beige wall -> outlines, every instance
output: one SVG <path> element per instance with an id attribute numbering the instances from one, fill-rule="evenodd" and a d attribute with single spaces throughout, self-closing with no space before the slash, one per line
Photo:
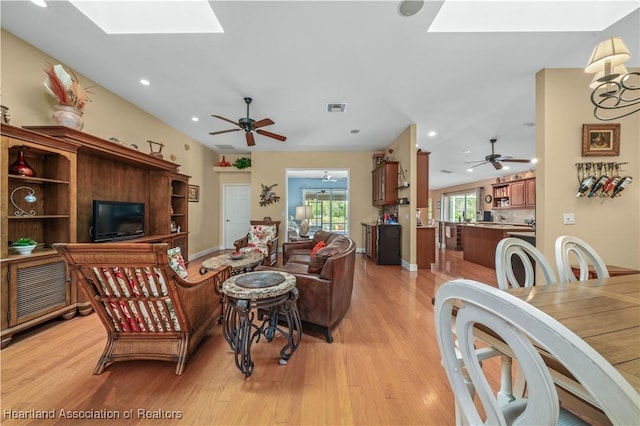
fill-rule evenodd
<path id="1" fill-rule="evenodd" d="M 166 160 L 175 154 L 182 173 L 192 176 L 190 183 L 200 186 L 200 203 L 190 202 L 189 224 L 192 231 L 189 237 L 190 258 L 211 247 L 218 238 L 218 227 L 209 226 L 210 222 L 218 223 L 217 212 L 217 177 L 213 172 L 212 165 L 218 162 L 217 154 L 116 95 L 106 90 L 82 75 L 78 75 L 82 84 L 90 88 L 92 102 L 85 107 L 83 132 L 103 138 L 115 137 L 130 144 L 135 142 L 142 152 L 149 152 L 149 144 L 145 141 L 150 140 L 164 143 L 162 154 Z M 45 91 L 43 85 L 45 74 L 43 70 L 47 63 L 58 64 L 58 60 L 47 55 L 8 32 L 1 30 L 1 68 L 0 85 L 3 105 L 8 106 L 12 125 L 51 125 L 55 102 Z"/>
<path id="2" fill-rule="evenodd" d="M 416 207 L 416 194 L 417 194 L 415 182 L 417 182 L 417 152 L 416 148 L 417 136 L 417 126 L 414 123 L 405 129 L 400 135 L 398 135 L 388 147 L 387 152 L 392 148 L 393 152 L 389 154 L 389 161 L 399 161 L 399 173 L 401 168 L 403 169 L 407 180 L 411 183 L 407 194 L 406 189 L 399 192 L 398 197 L 409 197 L 409 205 L 398 205 L 398 221 L 402 228 L 401 239 L 401 254 L 403 266 L 410 270 L 417 270 L 416 239 L 416 219 L 415 215 Z"/>
<path id="3" fill-rule="evenodd" d="M 546 256 L 553 260 L 554 240 L 561 235 L 573 235 L 585 240 L 597 250 L 607 264 L 636 269 L 640 269 L 640 183 L 637 178 L 640 167 L 640 113 L 612 121 L 621 124 L 620 157 L 581 157 L 582 135 L 582 124 L 603 123 L 594 118 L 588 88 L 592 75 L 584 73 L 581 69 L 549 69 L 538 72 L 536 79 L 537 94 L 536 105 L 536 154 L 540 161 L 537 166 L 537 245 Z M 605 161 L 630 162 L 623 166 L 629 176 L 636 178 L 635 182 L 628 186 L 621 197 L 615 199 L 605 198 L 576 198 L 578 184 L 575 163 L 586 161 Z M 563 213 L 575 213 L 575 225 L 563 225 Z"/>
<path id="4" fill-rule="evenodd" d="M 282 220 L 282 227 L 286 223 L 286 168 L 311 168 L 315 169 L 342 168 L 349 170 L 349 196 L 350 234 L 359 249 L 364 246 L 361 222 L 370 222 L 371 217 L 377 216 L 377 210 L 373 207 L 371 198 L 372 190 L 371 170 L 372 166 L 372 152 L 253 152 L 251 156 L 252 168 L 250 179 L 252 191 L 252 213 L 250 217 L 260 219 L 268 215 L 274 220 Z M 259 205 L 259 200 L 261 184 L 269 185 L 278 184 L 274 189 L 277 195 L 281 197 L 280 201 L 263 207 Z"/>

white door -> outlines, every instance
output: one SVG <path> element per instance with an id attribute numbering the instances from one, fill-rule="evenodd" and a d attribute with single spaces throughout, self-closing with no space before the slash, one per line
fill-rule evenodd
<path id="1" fill-rule="evenodd" d="M 248 233 L 250 222 L 250 185 L 242 184 L 235 185 L 231 184 L 227 184 L 223 186 L 224 196 L 224 215 L 223 219 L 224 223 L 224 249 L 233 249 L 235 240 L 241 238 Z"/>

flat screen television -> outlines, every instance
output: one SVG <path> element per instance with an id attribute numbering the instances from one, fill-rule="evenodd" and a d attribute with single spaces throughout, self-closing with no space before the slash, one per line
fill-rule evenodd
<path id="1" fill-rule="evenodd" d="M 131 239 L 140 237 L 145 235 L 145 208 L 144 203 L 94 200 L 93 205 L 92 236 L 94 242 L 114 241 Z"/>

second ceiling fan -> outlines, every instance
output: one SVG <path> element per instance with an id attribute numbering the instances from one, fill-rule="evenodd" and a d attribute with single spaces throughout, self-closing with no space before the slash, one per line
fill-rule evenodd
<path id="1" fill-rule="evenodd" d="M 529 159 L 519 159 L 508 156 L 504 156 L 500 154 L 496 154 L 494 150 L 494 146 L 497 139 L 490 139 L 491 147 L 491 154 L 486 156 L 485 157 L 484 161 L 482 160 L 466 162 L 464 163 L 478 163 L 470 167 L 473 168 L 485 164 L 490 163 L 496 170 L 500 170 L 504 167 L 500 162 L 526 163 L 530 163 L 533 161 Z"/>
<path id="2" fill-rule="evenodd" d="M 213 115 L 211 116 L 231 123 L 239 127 L 237 128 L 220 131 L 211 132 L 208 134 L 213 135 L 244 130 L 247 144 L 249 146 L 255 146 L 255 141 L 253 131 L 261 135 L 265 136 L 284 142 L 287 137 L 260 129 L 266 126 L 275 124 L 273 120 L 266 118 L 256 121 L 249 117 L 249 107 L 252 101 L 251 97 L 245 97 L 244 100 L 247 106 L 247 112 L 246 117 L 242 117 L 236 122 L 227 118 L 217 115 Z"/>

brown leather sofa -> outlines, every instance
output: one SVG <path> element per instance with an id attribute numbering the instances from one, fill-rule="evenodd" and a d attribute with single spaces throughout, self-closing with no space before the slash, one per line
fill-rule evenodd
<path id="1" fill-rule="evenodd" d="M 331 332 L 348 311 L 352 297 L 356 246 L 355 242 L 348 237 L 327 231 L 317 231 L 311 240 L 283 243 L 283 266 L 279 268 L 269 268 L 261 266 L 255 270 L 282 270 L 296 276 L 297 284 L 300 294 L 297 304 L 300 316 L 307 331 L 315 326 L 321 327 L 326 339 L 330 344 L 333 340 Z M 325 242 L 325 247 L 319 250 L 312 259 L 311 250 L 321 241 Z"/>

